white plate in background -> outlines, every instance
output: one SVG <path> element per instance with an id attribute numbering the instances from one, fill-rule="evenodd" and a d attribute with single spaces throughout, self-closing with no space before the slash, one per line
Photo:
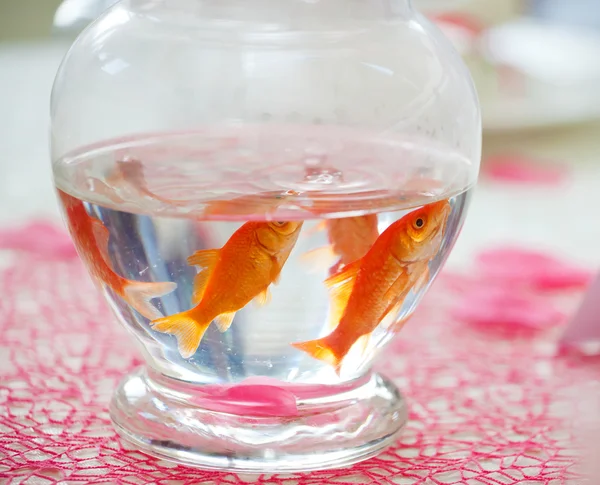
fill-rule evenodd
<path id="1" fill-rule="evenodd" d="M 535 19 L 524 18 L 490 29 L 480 39 L 478 49 L 488 63 L 496 67 L 512 69 L 522 75 L 523 90 L 512 94 L 485 86 L 479 86 L 480 90 L 485 129 L 489 131 L 502 131 L 529 128 L 539 128 L 600 119 L 600 33 L 589 29 L 550 23 Z"/>

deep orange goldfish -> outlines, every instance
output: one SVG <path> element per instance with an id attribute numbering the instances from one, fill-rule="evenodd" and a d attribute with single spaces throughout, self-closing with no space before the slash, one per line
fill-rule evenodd
<path id="1" fill-rule="evenodd" d="M 188 258 L 188 263 L 202 268 L 196 277 L 194 284 L 193 302 L 198 304 L 192 309 L 151 322 L 152 328 L 160 332 L 174 335 L 177 339 L 179 352 L 183 358 L 189 358 L 195 353 L 206 330 L 213 320 L 221 332 L 226 331 L 231 324 L 236 312 L 255 299 L 261 305 L 269 301 L 269 285 L 277 282 L 281 271 L 295 244 L 303 222 L 247 222 L 236 231 L 221 249 L 199 251 Z"/>
<path id="2" fill-rule="evenodd" d="M 117 274 L 113 270 L 108 251 L 109 233 L 101 221 L 89 215 L 86 210 L 83 202 L 58 189 L 58 194 L 65 211 L 68 228 L 80 256 L 85 262 L 91 274 L 98 280 L 110 288 L 138 312 L 150 320 L 163 316 L 149 301 L 153 298 L 160 297 L 173 291 L 177 285 L 172 282 L 140 282 L 129 280 Z"/>
<path id="3" fill-rule="evenodd" d="M 317 340 L 293 344 L 297 348 L 334 366 L 338 372 L 342 361 L 355 343 L 363 336 L 370 334 L 388 314 L 398 308 L 414 284 L 422 279 L 423 261 L 429 261 L 437 254 L 450 210 L 450 203 L 445 200 L 429 204 L 408 214 L 388 227 L 382 234 L 364 257 L 348 265 L 339 273 L 327 279 L 326 284 L 331 291 L 333 317 L 340 315 L 339 323 L 333 332 L 327 336 Z"/>
<path id="4" fill-rule="evenodd" d="M 340 268 L 363 257 L 370 249 L 379 235 L 377 214 L 367 215 L 326 220 L 316 226 L 315 230 L 326 230 L 330 245 L 309 252 L 303 255 L 303 259 L 317 267 L 330 266 L 330 274 L 338 272 Z M 374 190 L 360 193 L 355 200 L 343 201 L 344 211 L 350 210 L 355 206 L 361 210 L 377 208 L 377 209 L 390 208 L 401 203 L 406 204 L 409 200 L 422 197 L 424 192 L 441 188 L 440 182 L 432 179 L 413 178 L 403 185 L 401 191 L 393 192 L 381 190 Z M 312 204 L 305 208 L 314 214 L 320 215 L 328 211 L 333 212 L 339 211 L 342 201 L 337 201 L 329 196 L 323 196 L 317 193 L 311 197 Z"/>

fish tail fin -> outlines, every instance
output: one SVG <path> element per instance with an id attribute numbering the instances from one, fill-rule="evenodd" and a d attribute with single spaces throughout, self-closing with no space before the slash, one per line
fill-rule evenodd
<path id="1" fill-rule="evenodd" d="M 341 345 L 339 340 L 336 335 L 333 333 L 321 339 L 291 344 L 292 346 L 307 353 L 314 358 L 322 361 L 334 367 L 337 373 L 339 374 L 343 358 L 345 357 L 349 350 L 345 345 Z"/>
<path id="2" fill-rule="evenodd" d="M 151 299 L 163 296 L 173 291 L 177 288 L 177 284 L 173 282 L 137 282 L 128 280 L 124 287 L 121 295 L 126 302 L 139 313 L 150 320 L 154 320 L 163 316 L 157 308 L 149 302 Z"/>
<path id="3" fill-rule="evenodd" d="M 174 335 L 177 340 L 178 350 L 181 356 L 186 359 L 191 357 L 197 351 L 203 336 L 211 322 L 199 321 L 191 311 L 188 311 L 157 319 L 151 322 L 152 329 L 162 333 Z"/>

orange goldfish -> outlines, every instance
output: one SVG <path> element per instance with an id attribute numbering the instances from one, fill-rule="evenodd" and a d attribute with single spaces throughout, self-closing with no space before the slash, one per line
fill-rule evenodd
<path id="1" fill-rule="evenodd" d="M 336 273 L 344 266 L 364 256 L 369 251 L 379 235 L 377 214 L 359 216 L 326 220 L 316 226 L 315 230 L 326 230 L 330 245 L 304 254 L 301 258 L 317 267 L 324 266 L 330 266 L 330 274 Z M 344 210 L 350 210 L 354 207 L 362 209 L 360 210 L 389 208 L 420 196 L 430 190 L 438 189 L 442 186 L 439 181 L 431 179 L 413 178 L 403 185 L 401 191 L 395 192 L 380 190 L 374 190 L 360 193 L 356 200 L 344 201 Z M 316 194 L 312 197 L 312 205 L 305 208 L 314 214 L 322 214 L 328 211 L 333 212 L 340 210 L 340 203 L 328 196 Z"/>
<path id="2" fill-rule="evenodd" d="M 330 288 L 332 301 L 332 315 L 339 323 L 332 333 L 321 339 L 293 344 L 293 346 L 308 353 L 315 358 L 322 360 L 334 366 L 339 373 L 342 360 L 358 340 L 371 333 L 388 314 L 398 309 L 414 284 L 423 278 L 423 262 L 433 259 L 439 250 L 450 208 L 449 202 L 445 200 L 429 204 L 408 214 L 388 227 L 381 235 L 364 257 L 348 265 L 339 273 L 328 278 L 325 283 Z"/>
<path id="3" fill-rule="evenodd" d="M 260 304 L 266 304 L 270 298 L 268 290 L 271 283 L 277 283 L 280 273 L 292 250 L 300 233 L 302 222 L 251 222 L 246 223 L 238 229 L 221 249 L 215 249 L 198 251 L 188 258 L 188 263 L 202 268 L 195 278 L 194 284 L 193 301 L 196 305 L 192 309 L 151 322 L 152 328 L 160 332 L 175 335 L 182 358 L 189 358 L 195 353 L 208 326 L 214 321 L 221 333 L 226 331 L 231 324 L 236 312 L 255 299 Z"/>
<path id="4" fill-rule="evenodd" d="M 150 320 L 163 316 L 150 302 L 151 299 L 165 295 L 176 289 L 176 283 L 170 282 L 140 282 L 129 280 L 117 274 L 113 270 L 108 252 L 109 232 L 101 221 L 89 215 L 86 210 L 83 202 L 58 189 L 59 197 L 64 207 L 68 228 L 71 235 L 81 257 L 85 262 L 92 276 L 110 288 L 133 308 L 142 315 Z"/>

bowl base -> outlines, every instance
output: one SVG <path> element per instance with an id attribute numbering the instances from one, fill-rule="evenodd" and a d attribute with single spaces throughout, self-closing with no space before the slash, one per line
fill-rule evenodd
<path id="1" fill-rule="evenodd" d="M 357 385 L 334 394 L 312 396 L 298 400 L 295 415 L 278 416 L 253 413 L 236 414 L 208 409 L 206 405 L 198 405 L 207 399 L 193 394 L 203 387 L 189 385 L 139 369 L 121 381 L 113 397 L 110 408 L 111 417 L 117 431 L 123 439 L 148 454 L 177 463 L 212 470 L 254 473 L 310 471 L 344 467 L 374 456 L 393 443 L 407 421 L 406 402 L 391 382 L 377 374 L 369 375 Z"/>

